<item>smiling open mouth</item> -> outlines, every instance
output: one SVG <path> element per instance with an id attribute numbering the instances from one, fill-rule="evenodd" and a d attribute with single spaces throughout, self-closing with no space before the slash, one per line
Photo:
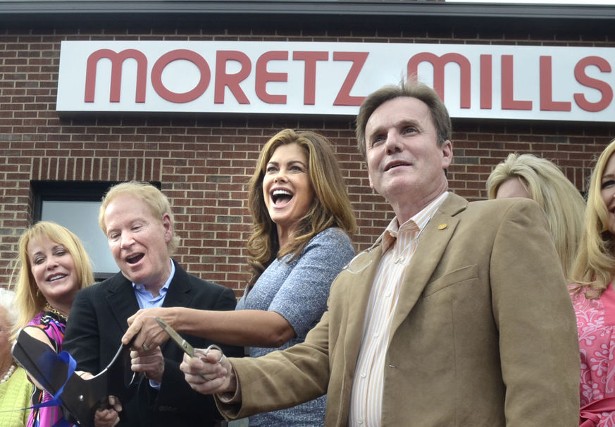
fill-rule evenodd
<path id="1" fill-rule="evenodd" d="M 274 190 L 271 194 L 271 198 L 274 204 L 274 205 L 287 203 L 288 202 L 292 199 L 293 195 L 292 193 L 286 190 Z"/>
<path id="2" fill-rule="evenodd" d="M 126 258 L 126 262 L 129 264 L 134 264 L 140 261 L 144 256 L 143 254 L 137 254 Z"/>

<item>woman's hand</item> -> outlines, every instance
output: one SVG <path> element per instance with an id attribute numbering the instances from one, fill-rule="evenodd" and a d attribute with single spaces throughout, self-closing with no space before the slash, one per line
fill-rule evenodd
<path id="1" fill-rule="evenodd" d="M 146 350 L 164 344 L 169 338 L 168 334 L 160 327 L 154 318 L 159 317 L 171 326 L 173 326 L 173 317 L 169 308 L 164 308 L 155 308 L 141 309 L 128 318 L 128 329 L 122 338 L 123 345 L 131 344 L 133 348 L 143 348 Z"/>
<path id="2" fill-rule="evenodd" d="M 180 369 L 184 372 L 186 380 L 193 389 L 203 394 L 213 394 L 229 392 L 234 392 L 236 389 L 236 381 L 232 365 L 222 352 L 216 349 L 195 349 L 195 357 L 184 355 L 183 361 L 180 365 Z"/>

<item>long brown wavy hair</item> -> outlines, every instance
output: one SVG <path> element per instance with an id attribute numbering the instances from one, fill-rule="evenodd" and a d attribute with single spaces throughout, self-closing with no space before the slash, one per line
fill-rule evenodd
<path id="1" fill-rule="evenodd" d="M 340 169 L 330 142 L 323 136 L 314 132 L 306 131 L 298 132 L 291 129 L 285 129 L 273 136 L 262 148 L 255 170 L 248 184 L 248 199 L 250 212 L 253 219 L 252 233 L 248 240 L 248 261 L 253 273 L 250 284 L 254 283 L 271 262 L 288 254 L 292 254 L 291 260 L 300 255 L 306 244 L 317 234 L 330 227 L 339 227 L 351 236 L 356 230 L 356 221 Z M 263 191 L 263 180 L 268 162 L 277 148 L 289 144 L 298 144 L 305 152 L 308 159 L 308 174 L 315 196 L 309 210 L 300 220 L 288 243 L 283 248 L 279 247 L 276 224 L 271 220 L 265 202 Z"/>

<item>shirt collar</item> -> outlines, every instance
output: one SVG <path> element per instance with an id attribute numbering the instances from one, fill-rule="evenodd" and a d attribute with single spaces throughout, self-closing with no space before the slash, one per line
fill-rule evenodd
<path id="1" fill-rule="evenodd" d="M 168 290 L 170 283 L 174 277 L 175 269 L 176 271 L 175 266 L 172 260 L 171 259 L 169 260 L 170 264 L 170 274 L 169 276 L 162 287 L 159 292 L 160 295 L 165 295 Z M 143 284 L 140 284 L 132 282 L 133 289 L 137 292 L 148 292 Z"/>
<path id="2" fill-rule="evenodd" d="M 426 226 L 433 215 L 448 196 L 449 192 L 445 191 L 424 208 L 400 226 L 398 223 L 397 217 L 393 218 L 385 230 L 382 236 L 382 246 L 383 252 L 386 252 L 395 242 L 399 233 L 415 226 L 418 228 L 420 234 Z"/>

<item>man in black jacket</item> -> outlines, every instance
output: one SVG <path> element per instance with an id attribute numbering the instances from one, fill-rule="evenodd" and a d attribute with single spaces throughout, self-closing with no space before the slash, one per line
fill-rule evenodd
<path id="1" fill-rule="evenodd" d="M 99 225 L 107 237 L 109 246 L 120 271 L 109 279 L 80 291 L 72 305 L 63 346 L 77 361 L 77 369 L 95 374 L 104 369 L 112 360 L 128 327 L 127 319 L 141 308 L 180 306 L 205 310 L 234 310 L 236 302 L 234 293 L 228 288 L 189 275 L 171 257 L 180 240 L 174 235 L 173 216 L 168 199 L 159 189 L 147 183 L 127 182 L 112 187 L 106 195 L 100 208 Z M 186 382 L 179 366 L 183 356 L 182 350 L 169 340 L 163 347 L 145 345 L 131 352 L 133 371 L 141 374 L 135 394 L 121 405 L 119 426 L 133 427 L 142 426 L 214 426 L 221 419 L 212 398 L 193 391 Z M 196 347 L 205 348 L 214 343 L 197 337 L 185 336 L 186 340 Z M 243 349 L 230 346 L 221 346 L 227 354 L 242 355 Z M 105 423 L 113 423 L 119 415 L 111 408 L 106 414 Z"/>

